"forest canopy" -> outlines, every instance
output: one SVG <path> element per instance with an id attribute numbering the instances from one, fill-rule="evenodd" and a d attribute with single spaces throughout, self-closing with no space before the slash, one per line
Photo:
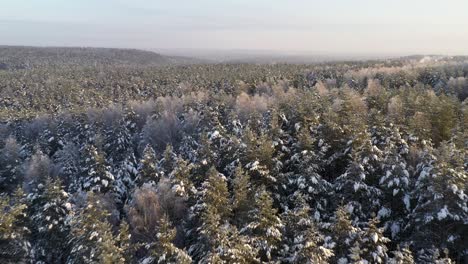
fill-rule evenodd
<path id="1" fill-rule="evenodd" d="M 102 49 L 69 50 L 61 48 L 35 51 L 33 47 L 17 52 L 12 48 L 0 48 L 0 263 L 462 263 L 468 259 L 468 57 L 414 56 L 397 59 L 316 63 L 316 64 L 191 64 L 152 53 Z M 27 49 L 32 49 L 35 56 L 28 56 Z"/>

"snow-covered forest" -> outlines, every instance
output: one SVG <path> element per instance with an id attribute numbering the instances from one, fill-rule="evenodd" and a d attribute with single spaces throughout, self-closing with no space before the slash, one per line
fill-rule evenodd
<path id="1" fill-rule="evenodd" d="M 374 263 L 466 263 L 468 259 L 468 139 L 468 57 L 409 57 L 387 60 L 322 63 L 307 65 L 282 64 L 266 65 L 243 64 L 141 65 L 118 59 L 101 60 L 93 54 L 73 63 L 66 63 L 62 53 L 60 61 L 46 56 L 25 62 L 13 56 L 0 61 L 0 263 Z"/>

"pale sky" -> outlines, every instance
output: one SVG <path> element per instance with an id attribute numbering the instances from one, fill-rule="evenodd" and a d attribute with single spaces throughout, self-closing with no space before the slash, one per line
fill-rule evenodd
<path id="1" fill-rule="evenodd" d="M 152 0 L 0 0 L 0 45 L 67 46 L 117 47 L 151 49 L 203 49 L 230 50 L 235 49 L 338 54 L 468 54 L 468 0 L 263 0 L 172 0 L 168 1 Z"/>

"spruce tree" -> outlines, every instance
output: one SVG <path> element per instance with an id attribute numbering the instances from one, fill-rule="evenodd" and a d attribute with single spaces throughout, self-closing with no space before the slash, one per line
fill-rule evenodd
<path id="1" fill-rule="evenodd" d="M 156 243 L 152 253 L 154 257 L 154 263 L 160 263 L 187 264 L 192 263 L 191 257 L 183 250 L 178 248 L 173 244 L 176 234 L 176 230 L 172 226 L 168 216 L 164 214 L 160 219 L 158 226 L 158 230 L 156 234 Z"/>
<path id="2" fill-rule="evenodd" d="M 24 192 L 20 189 L 17 190 L 12 197 L 4 195 L 0 195 L 0 211 L 2 212 L 0 215 L 0 262 L 5 263 L 16 263 L 25 262 L 26 260 L 28 248 L 26 238 L 28 230 L 24 224 L 24 222 L 26 215 L 27 205 L 24 200 Z"/>
<path id="3" fill-rule="evenodd" d="M 159 161 L 160 165 L 160 166 L 165 174 L 165 175 L 169 175 L 171 171 L 175 168 L 177 159 L 177 155 L 175 154 L 173 150 L 173 146 L 167 143 L 166 148 L 163 154 L 163 159 Z"/>
<path id="4" fill-rule="evenodd" d="M 281 252 L 283 261 L 290 263 L 328 263 L 328 259 L 333 255 L 333 251 L 323 246 L 324 242 L 324 236 L 320 231 L 315 221 L 311 217 L 311 210 L 305 200 L 302 196 L 297 196 L 296 199 L 294 208 L 284 213 L 283 221 L 285 224 L 285 230 L 284 235 L 286 239 L 285 243 L 285 247 Z"/>
<path id="5" fill-rule="evenodd" d="M 13 192 L 20 183 L 22 179 L 20 171 L 20 146 L 17 142 L 15 138 L 10 137 L 5 140 L 4 147 L 0 151 L 0 193 L 7 192 Z"/>
<path id="6" fill-rule="evenodd" d="M 170 172 L 169 177 L 173 187 L 173 189 L 178 196 L 188 199 L 194 195 L 196 191 L 194 188 L 192 173 L 193 169 L 194 169 L 193 165 L 182 159 L 178 158 L 177 159 L 174 164 L 174 169 Z"/>
<path id="7" fill-rule="evenodd" d="M 111 191 L 113 189 L 113 185 L 115 178 L 110 172 L 110 168 L 106 165 L 105 160 L 102 154 L 92 145 L 89 145 L 84 148 L 83 153 L 82 162 L 81 169 L 82 167 L 81 186 L 82 190 L 87 191 L 99 192 L 104 193 Z"/>
<path id="8" fill-rule="evenodd" d="M 466 224 L 466 219 L 468 219 L 468 211 L 467 207 L 468 199 L 466 192 L 468 190 L 466 178 L 465 163 L 463 154 L 452 143 L 442 147 L 436 152 L 437 156 L 432 155 L 430 146 L 423 153 L 422 161 L 417 165 L 417 180 L 412 195 L 415 200 L 415 206 L 410 216 L 410 221 L 407 227 L 407 231 L 412 233 L 411 239 L 416 243 L 416 252 L 423 248 L 430 248 L 433 246 L 437 248 L 448 248 L 454 257 L 461 258 L 465 253 L 462 245 L 466 244 L 467 238 L 464 234 L 468 232 Z"/>
<path id="9" fill-rule="evenodd" d="M 277 209 L 273 207 L 273 201 L 270 195 L 263 185 L 255 195 L 255 207 L 251 210 L 252 222 L 248 225 L 248 229 L 253 237 L 254 246 L 259 250 L 260 257 L 262 261 L 270 261 L 276 258 L 279 245 L 282 239 L 282 234 L 283 224 L 277 213 Z"/>
<path id="10" fill-rule="evenodd" d="M 80 186 L 75 185 L 77 184 L 76 180 L 80 175 L 80 163 L 79 165 L 80 154 L 77 145 L 71 143 L 67 143 L 63 148 L 54 153 L 53 159 L 55 164 L 57 164 L 58 168 L 58 174 L 62 181 L 65 187 L 67 192 L 74 192 L 78 190 Z"/>
<path id="11" fill-rule="evenodd" d="M 362 225 L 370 218 L 372 214 L 376 214 L 381 207 L 382 203 L 382 192 L 378 186 L 378 177 L 380 170 L 381 151 L 372 144 L 367 138 L 358 149 L 352 154 L 352 158 L 344 173 L 336 179 L 334 185 L 336 200 L 340 203 L 346 203 L 351 212 L 352 220 L 357 222 Z"/>
<path id="12" fill-rule="evenodd" d="M 238 165 L 235 170 L 234 174 L 233 187 L 233 220 L 239 228 L 243 227 L 248 221 L 249 216 L 249 212 L 252 207 L 251 200 L 253 199 L 253 195 L 250 180 L 250 176 L 244 171 L 240 165 Z"/>
<path id="13" fill-rule="evenodd" d="M 109 213 L 103 206 L 99 196 L 89 192 L 87 205 L 78 212 L 71 221 L 71 235 L 69 239 L 69 244 L 71 250 L 66 263 L 124 263 L 132 256 L 124 255 L 125 248 L 121 248 L 122 244 L 113 233 L 111 225 L 108 220 Z"/>
<path id="14" fill-rule="evenodd" d="M 157 167 L 157 162 L 156 155 L 153 148 L 147 144 L 143 152 L 143 156 L 139 163 L 138 168 L 137 183 L 139 187 L 145 183 L 150 183 L 156 185 L 159 181 L 161 176 Z"/>
<path id="15" fill-rule="evenodd" d="M 67 220 L 71 206 L 67 201 L 68 195 L 63 189 L 62 184 L 60 180 L 54 180 L 47 178 L 43 187 L 39 188 L 38 193 L 30 197 L 29 202 L 30 228 L 31 232 L 30 236 L 30 240 L 32 247 L 32 252 L 31 256 L 34 261 L 48 263 L 62 263 L 66 258 L 64 252 L 66 252 L 66 244 L 70 229 Z"/>
<path id="16" fill-rule="evenodd" d="M 394 257 L 390 259 L 389 258 L 389 263 L 394 264 L 413 264 L 415 263 L 412 252 L 411 251 L 408 246 L 404 246 L 402 249 L 399 245 L 395 251 L 392 251 L 392 253 Z"/>
<path id="17" fill-rule="evenodd" d="M 383 229 L 376 226 L 379 223 L 376 217 L 369 220 L 366 228 L 364 228 L 363 232 L 358 241 L 362 250 L 361 257 L 366 260 L 370 263 L 387 263 L 388 259 L 387 251 L 387 247 L 386 245 L 390 240 L 383 235 Z"/>
<path id="18" fill-rule="evenodd" d="M 216 248 L 218 241 L 222 240 L 221 236 L 224 235 L 219 232 L 220 227 L 229 220 L 232 211 L 229 197 L 230 197 L 225 176 L 221 174 L 213 167 L 208 171 L 206 181 L 202 184 L 202 188 L 198 202 L 192 208 L 193 214 L 198 216 L 199 224 L 198 222 L 199 228 L 196 228 L 196 231 L 199 235 L 190 250 L 190 254 L 194 256 L 194 260 L 206 259 L 208 253 L 213 252 L 214 248 Z"/>
<path id="19" fill-rule="evenodd" d="M 332 258 L 332 262 L 343 263 L 347 263 L 348 259 L 348 251 L 352 248 L 357 237 L 361 231 L 359 228 L 354 227 L 350 219 L 350 215 L 345 207 L 341 206 L 337 208 L 335 213 L 334 222 L 332 229 L 333 241 L 335 245 L 333 249 L 334 251 L 334 257 Z"/>
<path id="20" fill-rule="evenodd" d="M 201 263 L 259 263 L 258 254 L 258 250 L 254 248 L 249 244 L 250 240 L 249 236 L 241 235 L 235 226 L 231 225 L 229 223 L 225 223 L 219 227 L 218 232 L 217 240 L 213 242 L 212 248 L 210 252 L 200 260 Z"/>

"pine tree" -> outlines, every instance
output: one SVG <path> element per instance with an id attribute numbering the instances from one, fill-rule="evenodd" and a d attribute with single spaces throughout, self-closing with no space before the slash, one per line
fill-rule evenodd
<path id="1" fill-rule="evenodd" d="M 116 241 L 118 248 L 119 246 L 120 251 L 124 257 L 126 262 L 128 262 L 132 260 L 135 253 L 136 248 L 134 244 L 132 244 L 130 230 L 130 228 L 128 224 L 125 220 L 122 220 L 119 226 L 119 229 L 116 235 Z"/>
<path id="2" fill-rule="evenodd" d="M 21 189 L 18 189 L 12 197 L 8 196 L 0 195 L 0 211 L 2 212 L 0 215 L 0 262 L 5 263 L 17 263 L 24 262 L 25 260 L 28 248 L 25 238 L 28 232 L 28 231 L 24 225 L 24 219 L 26 216 L 27 204 L 23 201 L 24 195 Z"/>
<path id="3" fill-rule="evenodd" d="M 67 237 L 70 231 L 67 219 L 71 205 L 67 202 L 68 194 L 63 190 L 61 181 L 47 178 L 43 187 L 39 188 L 38 193 L 29 196 L 29 202 L 30 228 L 31 232 L 30 237 L 30 241 L 32 245 L 32 258 L 34 261 L 48 263 L 62 263 L 65 259 L 66 245 Z"/>
<path id="4" fill-rule="evenodd" d="M 250 240 L 249 237 L 240 234 L 236 227 L 227 223 L 219 226 L 217 240 L 213 244 L 211 251 L 205 256 L 201 259 L 200 263 L 259 263 L 258 255 L 258 251 L 249 244 Z"/>
<path id="5" fill-rule="evenodd" d="M 120 205 L 123 206 L 128 198 L 135 184 L 135 180 L 137 176 L 136 159 L 133 153 L 130 153 L 125 159 L 118 164 L 114 166 L 111 170 L 111 174 L 115 176 L 113 184 L 113 190 L 116 198 L 116 202 Z"/>
<path id="6" fill-rule="evenodd" d="M 129 154 L 133 153 L 133 150 L 131 148 L 131 136 L 129 126 L 131 123 L 123 118 L 119 118 L 114 124 L 114 122 L 107 127 L 104 132 L 104 144 L 103 148 L 110 164 L 118 164 L 124 160 L 128 158 Z"/>
<path id="7" fill-rule="evenodd" d="M 147 145 L 144 150 L 142 159 L 140 161 L 138 168 L 138 173 L 137 180 L 139 187 L 145 183 L 151 183 L 155 185 L 159 182 L 161 176 L 158 170 L 157 166 L 157 162 L 156 155 L 153 149 L 150 145 Z"/>
<path id="8" fill-rule="evenodd" d="M 313 263 L 322 264 L 329 263 L 329 259 L 334 255 L 333 251 L 323 246 L 319 246 L 319 244 L 323 243 L 323 236 L 317 229 L 316 225 L 312 224 L 304 233 L 304 244 L 299 253 L 299 257 L 303 262 L 301 263 Z"/>
<path id="9" fill-rule="evenodd" d="M 362 255 L 367 253 L 365 249 L 361 248 L 359 241 L 355 241 L 352 247 L 349 248 L 349 252 L 348 257 L 350 261 L 349 262 L 345 259 L 341 258 L 338 260 L 338 264 L 345 264 L 349 263 L 354 264 L 366 264 L 370 263 L 367 260 L 363 259 Z"/>
<path id="10" fill-rule="evenodd" d="M 53 158 L 54 162 L 58 165 L 58 174 L 69 192 L 74 192 L 78 190 L 80 186 L 76 186 L 76 180 L 79 176 L 80 171 L 79 156 L 80 155 L 78 147 L 72 143 L 67 143 L 62 149 L 55 152 Z"/>
<path id="11" fill-rule="evenodd" d="M 203 198 L 204 204 L 205 202 L 208 207 L 212 207 L 220 217 L 224 220 L 229 218 L 231 214 L 231 204 L 229 200 L 229 193 L 225 176 L 221 174 L 213 167 L 208 171 L 208 177 L 207 181 L 203 185 L 205 192 Z"/>
<path id="12" fill-rule="evenodd" d="M 373 212 L 375 215 L 380 208 L 382 203 L 382 192 L 378 187 L 377 175 L 381 174 L 378 170 L 380 166 L 379 166 L 381 151 L 373 145 L 369 140 L 365 140 L 362 146 L 357 151 L 352 154 L 352 161 L 348 166 L 344 174 L 338 177 L 334 184 L 336 200 L 340 203 L 347 203 L 347 207 L 352 210 L 350 211 L 354 221 L 358 221 L 359 224 L 364 224 L 371 216 Z"/>
<path id="13" fill-rule="evenodd" d="M 114 176 L 110 172 L 110 168 L 105 164 L 105 160 L 102 154 L 92 145 L 89 145 L 85 147 L 82 159 L 83 160 L 82 169 L 81 188 L 85 191 L 89 191 L 105 193 L 113 189 Z"/>
<path id="14" fill-rule="evenodd" d="M 334 224 L 332 228 L 333 241 L 335 245 L 333 249 L 335 254 L 333 258 L 332 257 L 332 262 L 341 263 L 348 263 L 348 250 L 354 246 L 354 242 L 361 231 L 360 229 L 353 226 L 350 219 L 350 215 L 345 207 L 341 206 L 336 209 L 335 215 Z"/>
<path id="15" fill-rule="evenodd" d="M 194 186 L 192 179 L 192 170 L 194 169 L 193 165 L 182 159 L 177 158 L 174 164 L 174 169 L 170 172 L 169 177 L 171 182 L 173 186 L 173 191 L 181 197 L 187 199 L 194 195 L 195 191 Z"/>
<path id="16" fill-rule="evenodd" d="M 7 192 L 14 192 L 15 188 L 20 184 L 22 179 L 20 171 L 20 146 L 13 137 L 8 137 L 5 141 L 3 149 L 0 150 L 0 193 Z"/>
<path id="17" fill-rule="evenodd" d="M 169 175 L 171 171 L 175 168 L 177 159 L 177 155 L 173 152 L 173 148 L 172 145 L 168 144 L 163 154 L 163 159 L 159 162 L 160 164 L 160 166 L 165 174 L 165 175 Z"/>
<path id="18" fill-rule="evenodd" d="M 71 225 L 72 228 L 69 243 L 71 250 L 67 260 L 67 263 L 116 263 L 125 263 L 130 256 L 124 255 L 126 248 L 120 248 L 127 243 L 120 243 L 119 239 L 113 235 L 111 224 L 107 221 L 108 214 L 107 210 L 103 207 L 102 203 L 99 197 L 89 191 L 87 206 L 80 211 L 72 220 Z"/>
<path id="19" fill-rule="evenodd" d="M 117 120 L 116 124 L 110 124 L 105 128 L 104 143 L 103 149 L 106 155 L 106 163 L 110 165 L 110 173 L 114 176 L 113 187 L 118 204 L 123 205 L 128 197 L 131 189 L 134 187 L 134 182 L 137 175 L 137 163 L 132 145 L 130 130 L 134 124 L 124 117 Z"/>
<path id="20" fill-rule="evenodd" d="M 176 234 L 176 230 L 172 227 L 169 219 L 167 215 L 163 215 L 159 220 L 158 231 L 156 235 L 157 240 L 155 247 L 153 251 L 154 259 L 154 263 L 162 263 L 187 264 L 192 263 L 191 257 L 183 250 L 178 248 L 173 244 Z"/>
<path id="21" fill-rule="evenodd" d="M 398 237 L 401 231 L 407 224 L 407 216 L 411 211 L 411 201 L 410 190 L 413 184 L 412 178 L 410 174 L 411 169 L 407 162 L 406 155 L 409 151 L 409 147 L 405 140 L 402 139 L 398 130 L 394 129 L 389 137 L 385 140 L 387 144 L 382 164 L 382 176 L 378 182 L 384 195 L 382 206 L 378 213 L 379 219 L 385 223 L 385 227 L 390 232 L 392 239 Z"/>
<path id="22" fill-rule="evenodd" d="M 431 148 L 428 146 L 423 154 L 422 160 L 417 167 L 417 173 L 418 177 L 412 195 L 416 199 L 414 209 L 410 216 L 410 222 L 406 230 L 413 233 L 411 239 L 415 242 L 417 251 L 423 248 L 429 248 L 434 245 L 437 248 L 447 248 L 458 257 L 463 256 L 463 246 L 467 240 L 465 234 L 468 230 L 466 224 L 466 219 L 468 219 L 468 207 L 467 209 L 468 197 L 466 193 L 468 188 L 467 186 L 464 156 L 452 143 L 442 147 L 437 152 L 437 157 L 431 154 Z"/>
<path id="23" fill-rule="evenodd" d="M 220 227 L 226 222 L 228 221 L 231 214 L 231 209 L 227 185 L 226 178 L 213 167 L 208 171 L 207 180 L 202 185 L 202 190 L 200 193 L 199 203 L 192 207 L 193 214 L 199 216 L 199 228 L 195 229 L 199 235 L 193 246 L 190 249 L 190 254 L 194 256 L 194 260 L 206 259 L 209 253 L 217 246 L 217 242 L 223 240 L 222 235 L 219 231 Z"/>
<path id="24" fill-rule="evenodd" d="M 231 209 L 229 198 L 229 194 L 225 177 L 221 174 L 213 167 L 208 172 L 208 178 L 203 185 L 204 190 L 203 197 L 203 201 L 204 209 L 201 216 L 203 224 L 202 228 L 205 235 L 211 240 L 217 238 L 217 230 L 220 225 L 230 217 Z"/>
<path id="25" fill-rule="evenodd" d="M 366 260 L 370 263 L 387 263 L 388 258 L 386 245 L 390 240 L 383 235 L 383 229 L 377 227 L 378 222 L 377 218 L 373 218 L 368 221 L 368 226 L 364 229 L 362 234 L 357 242 L 360 246 L 362 250 L 361 257 Z"/>
<path id="26" fill-rule="evenodd" d="M 272 141 L 264 134 L 257 136 L 251 129 L 246 129 L 243 139 L 243 143 L 246 144 L 242 158 L 242 164 L 247 164 L 245 166 L 248 170 L 253 182 L 258 186 L 264 185 L 268 189 L 274 189 L 278 180 L 275 174 L 275 164 L 273 160 L 274 149 Z"/>
<path id="27" fill-rule="evenodd" d="M 327 209 L 329 209 L 330 203 L 329 197 L 333 190 L 333 186 L 319 174 L 319 170 L 318 168 L 319 164 L 318 157 L 311 151 L 306 150 L 294 156 L 299 160 L 297 165 L 296 172 L 287 177 L 287 192 L 292 194 L 286 197 L 294 199 L 299 196 L 307 202 L 311 208 L 313 216 L 317 220 L 321 220 L 321 217 L 327 213 Z"/>
<path id="28" fill-rule="evenodd" d="M 283 224 L 281 220 L 277 215 L 277 210 L 273 206 L 273 201 L 266 189 L 262 185 L 255 196 L 255 207 L 251 212 L 253 220 L 248 226 L 248 229 L 253 236 L 253 243 L 258 250 L 262 261 L 270 261 L 276 258 L 278 248 L 282 238 L 282 232 Z"/>
<path id="29" fill-rule="evenodd" d="M 281 252 L 282 257 L 285 262 L 292 263 L 328 263 L 328 259 L 333 255 L 333 251 L 323 246 L 324 240 L 324 236 L 320 232 L 315 221 L 310 216 L 311 209 L 310 208 L 303 197 L 299 195 L 296 199 L 294 208 L 284 213 L 285 232 L 284 234 L 286 238 L 285 248 Z"/>
<path id="30" fill-rule="evenodd" d="M 455 263 L 453 260 L 448 257 L 448 250 L 444 249 L 442 253 L 440 252 L 442 251 L 437 248 L 433 247 L 429 247 L 420 250 L 417 252 L 416 263 L 424 263 L 445 264 L 451 264 Z"/>
<path id="31" fill-rule="evenodd" d="M 249 216 L 249 212 L 252 206 L 250 201 L 252 200 L 253 196 L 252 189 L 250 183 L 250 178 L 248 174 L 244 172 L 244 171 L 240 165 L 238 165 L 235 170 L 234 174 L 233 187 L 233 220 L 237 225 L 239 227 L 243 227 L 247 223 Z"/>
<path id="32" fill-rule="evenodd" d="M 392 251 L 392 253 L 394 257 L 390 259 L 389 258 L 389 263 L 394 264 L 414 264 L 415 262 L 411 251 L 408 246 L 405 246 L 402 248 L 401 249 L 399 245 L 395 251 Z"/>

